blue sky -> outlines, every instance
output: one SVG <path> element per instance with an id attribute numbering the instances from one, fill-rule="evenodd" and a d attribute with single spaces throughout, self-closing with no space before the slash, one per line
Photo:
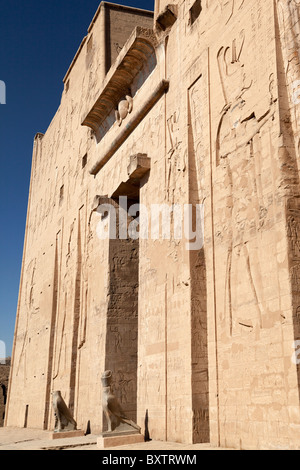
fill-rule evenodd
<path id="1" fill-rule="evenodd" d="M 5 342 L 7 355 L 11 355 L 12 348 L 21 268 L 30 176 L 33 140 L 36 133 L 46 131 L 59 105 L 63 87 L 62 80 L 76 52 L 99 5 L 100 0 L 0 0 L 0 79 L 6 83 L 6 105 L 0 104 L 0 159 L 1 163 L 0 182 L 0 212 L 1 216 L 0 247 L 0 340 Z M 120 0 L 113 3 L 154 10 L 154 0 Z"/>

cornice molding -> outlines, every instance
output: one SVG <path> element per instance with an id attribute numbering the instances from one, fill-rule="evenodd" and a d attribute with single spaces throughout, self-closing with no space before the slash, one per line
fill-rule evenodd
<path id="1" fill-rule="evenodd" d="M 90 127 L 95 133 L 113 109 L 117 109 L 118 104 L 125 95 L 130 93 L 130 88 L 134 79 L 149 59 L 153 55 L 158 44 L 157 39 L 153 30 L 140 27 L 136 27 L 132 34 L 120 53 L 116 61 L 108 73 L 105 79 L 101 90 L 96 101 L 90 110 L 86 113 L 82 119 L 82 125 Z"/>

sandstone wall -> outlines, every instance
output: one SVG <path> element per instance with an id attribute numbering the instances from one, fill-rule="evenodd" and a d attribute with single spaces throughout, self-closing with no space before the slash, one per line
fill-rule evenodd
<path id="1" fill-rule="evenodd" d="M 151 438 L 183 442 L 203 442 L 245 449 L 276 448 L 298 448 L 300 419 L 298 366 L 295 353 L 299 338 L 299 252 L 298 241 L 299 213 L 299 145 L 298 112 L 299 63 L 298 50 L 299 5 L 297 1 L 247 0 L 181 0 L 174 4 L 157 0 L 154 23 L 146 14 L 107 6 L 100 9 L 64 80 L 65 86 L 61 104 L 45 135 L 38 134 L 35 139 L 30 195 L 7 424 L 21 426 L 40 427 L 52 427 L 51 390 L 61 390 L 82 429 L 90 422 L 93 433 L 102 431 L 101 374 L 107 367 L 113 369 L 115 389 L 126 410 L 143 427 L 146 414 Z M 128 196 L 130 203 L 145 207 L 149 215 L 154 204 L 204 206 L 204 245 L 189 251 L 186 239 L 175 238 L 172 215 L 170 237 L 99 241 L 99 223 L 105 222 L 107 215 L 96 212 L 101 201 L 111 202 L 117 209 L 120 196 Z M 142 26 L 129 35 L 138 20 Z"/>
<path id="2" fill-rule="evenodd" d="M 6 406 L 8 390 L 9 377 L 10 369 L 10 358 L 7 358 L 5 364 L 0 364 L 0 426 L 3 426 L 4 424 L 6 410 Z"/>
<path id="3" fill-rule="evenodd" d="M 31 183 L 18 314 L 17 318 L 10 402 L 7 424 L 23 427 L 25 418 L 27 427 L 51 429 L 54 423 L 50 393 L 54 390 L 61 390 L 65 401 L 73 412 L 80 427 L 85 429 L 89 420 L 93 432 L 102 430 L 101 375 L 105 369 L 106 331 L 106 314 L 110 304 L 109 263 L 109 242 L 100 243 L 96 235 L 97 217 L 93 215 L 92 208 L 95 195 L 103 193 L 103 181 L 108 181 L 107 173 L 100 183 L 90 176 L 88 170 L 92 155 L 96 150 L 90 131 L 80 125 L 84 107 L 93 104 L 93 93 L 102 85 L 105 50 L 103 30 L 104 18 L 113 44 L 117 42 L 122 45 L 136 26 L 137 18 L 145 25 L 152 26 L 152 15 L 130 9 L 109 8 L 109 4 L 102 4 L 102 8 L 96 16 L 82 45 L 65 78 L 65 86 L 60 106 L 45 135 L 37 134 L 34 143 Z M 113 24 L 115 16 L 124 13 L 122 22 Z M 110 186 L 117 177 L 110 175 Z M 89 41 L 92 36 L 92 46 Z"/>

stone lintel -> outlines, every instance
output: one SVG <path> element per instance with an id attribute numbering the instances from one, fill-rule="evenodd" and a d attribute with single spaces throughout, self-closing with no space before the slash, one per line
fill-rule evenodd
<path id="1" fill-rule="evenodd" d="M 114 200 L 122 196 L 126 196 L 130 199 L 134 200 L 138 200 L 139 196 L 140 186 L 141 179 L 150 171 L 151 167 L 151 159 L 145 154 L 137 154 L 130 157 L 127 171 L 128 175 L 128 180 L 121 183 L 111 196 Z"/>
<path id="2" fill-rule="evenodd" d="M 150 171 L 151 167 L 151 159 L 146 155 L 148 154 L 142 154 L 138 153 L 140 154 L 132 155 L 130 158 L 130 162 L 127 170 L 129 178 L 129 179 L 140 180 L 141 180 L 146 173 Z"/>
<path id="3" fill-rule="evenodd" d="M 163 79 L 159 83 L 150 96 L 146 99 L 142 108 L 134 112 L 132 117 L 128 123 L 119 134 L 115 140 L 111 142 L 97 161 L 91 169 L 89 174 L 96 175 L 100 170 L 107 162 L 125 141 L 143 119 L 159 100 L 167 91 L 169 87 L 169 81 Z"/>
<path id="4" fill-rule="evenodd" d="M 178 9 L 177 5 L 170 4 L 165 7 L 165 8 L 158 16 L 156 20 L 156 21 L 163 30 L 165 30 L 168 28 L 172 27 L 175 22 L 176 22 L 178 13 Z"/>

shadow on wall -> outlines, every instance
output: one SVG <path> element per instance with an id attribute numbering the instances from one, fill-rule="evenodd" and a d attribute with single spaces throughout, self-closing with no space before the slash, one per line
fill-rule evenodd
<path id="1" fill-rule="evenodd" d="M 294 345 L 295 351 L 291 361 L 297 366 L 298 390 L 298 396 L 300 393 L 300 361 L 298 348 L 300 343 L 300 310 L 299 279 L 300 247 L 299 243 L 300 231 L 300 191 L 299 168 L 300 138 L 297 142 L 291 137 L 290 127 L 290 123 L 293 122 L 290 107 L 288 91 L 290 87 L 288 81 L 290 79 L 289 75 L 285 73 L 281 73 L 285 68 L 285 62 L 282 49 L 278 40 L 277 44 L 278 70 L 280 93 L 281 107 L 284 111 L 284 115 L 280 117 L 283 128 L 283 141 L 282 148 L 279 149 L 279 155 L 284 173 L 283 175 L 284 181 L 283 185 L 286 189 L 286 216 L 289 251 L 289 269 L 291 274 L 292 290 L 293 313 Z M 290 68 L 290 74 L 292 70 L 300 77 L 300 68 L 297 61 L 294 71 L 292 65 Z M 279 37 L 279 18 L 277 12 L 276 21 L 276 29 L 277 37 Z M 282 314 L 283 320 L 285 324 L 285 316 Z M 290 34 L 295 34 L 291 29 Z"/>

